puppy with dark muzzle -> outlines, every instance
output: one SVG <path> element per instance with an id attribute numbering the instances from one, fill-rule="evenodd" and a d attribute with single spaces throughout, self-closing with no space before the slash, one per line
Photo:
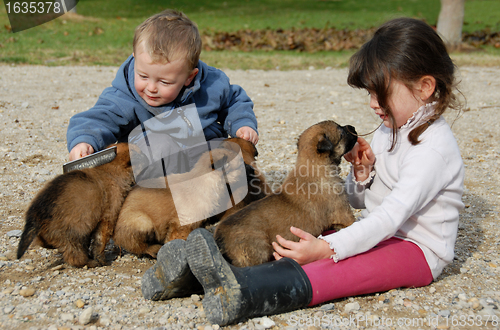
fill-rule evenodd
<path id="1" fill-rule="evenodd" d="M 146 255 L 156 258 L 158 251 L 164 243 L 176 239 L 185 239 L 192 230 L 216 222 L 248 204 L 265 196 L 270 190 L 263 175 L 259 171 L 255 164 L 257 153 L 255 146 L 251 142 L 238 138 L 233 138 L 224 140 L 220 147 L 203 154 L 190 172 L 170 175 L 164 183 L 165 188 L 149 188 L 137 186 L 131 191 L 126 200 L 120 213 L 113 238 L 115 244 L 131 253 L 141 256 Z M 234 182 L 241 174 L 248 179 L 238 186 L 233 184 L 230 193 L 233 197 L 243 195 L 239 192 L 248 191 L 245 197 L 236 205 L 232 206 L 233 200 L 224 197 L 229 186 L 225 180 Z M 187 185 L 182 198 L 179 198 L 183 205 L 175 204 L 170 187 L 175 182 L 190 181 L 192 186 Z M 241 151 L 245 167 L 235 168 L 234 164 L 226 168 L 227 177 L 219 170 L 215 172 L 214 168 L 220 168 L 225 164 L 216 164 L 220 162 L 228 163 Z M 183 209 L 189 209 L 192 213 L 191 217 L 199 220 L 195 222 L 181 223 L 176 205 Z M 205 219 L 205 214 L 213 214 L 215 209 L 228 210 Z M 197 198 L 196 191 L 205 191 L 204 198 Z M 188 180 L 195 176 L 197 180 Z"/>
<path id="2" fill-rule="evenodd" d="M 353 126 L 340 126 L 332 121 L 324 121 L 310 127 L 301 134 L 298 141 L 298 154 L 295 169 L 290 172 L 281 187 L 272 194 L 247 206 L 219 223 L 214 234 L 218 245 L 224 256 L 236 266 L 243 267 L 261 264 L 272 260 L 273 249 L 272 244 L 278 234 L 286 239 L 298 241 L 298 238 L 290 233 L 290 226 L 299 228 L 315 236 L 319 236 L 325 230 L 334 228 L 339 229 L 351 225 L 355 219 L 349 204 L 343 181 L 339 175 L 339 165 L 343 155 L 352 149 L 358 139 Z"/>
<path id="3" fill-rule="evenodd" d="M 86 266 L 91 267 L 101 266 L 106 264 L 104 252 L 107 243 L 111 237 L 122 205 L 134 182 L 128 144 L 120 142 L 117 146 L 117 155 L 111 162 L 97 167 L 71 171 L 56 177 L 45 185 L 34 198 L 26 213 L 26 221 L 17 252 L 17 259 L 21 258 L 34 239 L 41 246 L 47 248 L 56 248 L 63 256 L 65 262 L 76 267 Z"/>

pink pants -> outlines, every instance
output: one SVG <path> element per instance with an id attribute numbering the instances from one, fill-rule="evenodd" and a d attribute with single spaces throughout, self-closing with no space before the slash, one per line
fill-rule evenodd
<path id="1" fill-rule="evenodd" d="M 432 274 L 421 249 L 414 243 L 393 237 L 380 243 L 369 251 L 340 261 L 336 263 L 331 259 L 324 259 L 304 265 L 303 267 L 311 283 L 313 291 L 313 297 L 309 307 L 325 302 L 340 298 L 385 291 L 402 287 L 418 287 L 425 286 L 431 283 L 433 279 Z"/>

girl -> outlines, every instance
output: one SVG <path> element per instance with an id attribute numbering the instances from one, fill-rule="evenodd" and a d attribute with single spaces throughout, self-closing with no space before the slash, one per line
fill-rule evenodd
<path id="1" fill-rule="evenodd" d="M 441 39 L 433 29 L 422 21 L 406 18 L 399 18 L 382 25 L 371 39 L 351 58 L 348 80 L 349 85 L 367 90 L 370 95 L 370 106 L 384 123 L 376 132 L 370 145 L 360 137 L 356 146 L 345 158 L 352 163 L 352 170 L 345 181 L 352 207 L 364 209 L 359 220 L 349 227 L 317 238 L 293 226 L 290 231 L 300 238 L 299 242 L 288 241 L 279 236 L 273 244 L 277 261 L 253 267 L 236 268 L 228 264 L 221 255 L 212 237 L 206 230 L 193 231 L 186 241 L 187 263 L 206 293 L 203 302 L 205 313 L 211 322 L 223 325 L 254 316 L 280 313 L 318 304 L 338 298 L 384 291 L 401 287 L 418 287 L 428 285 L 441 274 L 443 268 L 453 260 L 463 188 L 464 169 L 459 150 L 450 128 L 441 116 L 448 107 L 457 107 L 454 93 L 454 66 Z"/>

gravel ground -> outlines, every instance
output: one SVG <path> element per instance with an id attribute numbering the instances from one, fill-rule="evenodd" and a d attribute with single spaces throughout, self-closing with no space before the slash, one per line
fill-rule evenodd
<path id="1" fill-rule="evenodd" d="M 55 251 L 31 247 L 20 261 L 15 258 L 20 232 L 24 225 L 24 213 L 35 193 L 49 180 L 62 172 L 62 165 L 67 159 L 65 140 L 66 127 L 71 116 L 92 106 L 103 89 L 111 83 L 117 69 L 112 67 L 74 67 L 0 66 L 0 153 L 0 328 L 5 329 L 186 329 L 219 329 L 217 325 L 209 324 L 204 315 L 200 296 L 158 302 L 144 301 L 140 289 L 141 276 L 155 261 L 108 249 L 111 266 L 92 269 L 76 269 L 61 263 L 60 255 Z M 466 167 L 465 209 L 461 215 L 455 260 L 434 283 L 425 288 L 392 290 L 384 293 L 338 300 L 316 307 L 268 317 L 254 319 L 227 328 L 234 329 L 262 329 L 267 328 L 308 329 L 331 328 L 457 329 L 498 328 L 500 300 L 499 212 L 500 122 L 500 68 L 461 67 L 460 72 L 462 82 L 460 87 L 468 102 L 458 120 L 456 113 L 450 112 L 447 117 L 458 140 Z M 254 101 L 260 127 L 259 164 L 272 185 L 278 185 L 295 161 L 297 137 L 304 129 L 321 120 L 332 119 L 341 124 L 352 124 L 360 134 L 371 132 L 378 124 L 377 118 L 369 108 L 366 93 L 346 86 L 346 69 L 312 70 L 301 71 L 226 71 L 234 83 L 243 86 Z M 348 164 L 343 164 L 343 175 L 347 172 Z"/>

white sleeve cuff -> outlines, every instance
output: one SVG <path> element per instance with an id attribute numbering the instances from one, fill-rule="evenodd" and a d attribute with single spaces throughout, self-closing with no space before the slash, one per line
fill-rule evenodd
<path id="1" fill-rule="evenodd" d="M 354 175 L 353 174 L 352 179 L 356 184 L 360 185 L 365 186 L 372 182 L 373 179 L 376 173 L 374 167 L 369 174 L 368 178 L 363 181 L 357 181 Z"/>
<path id="2" fill-rule="evenodd" d="M 329 258 L 333 260 L 336 263 L 340 260 L 335 252 L 335 248 L 333 247 L 333 243 L 329 242 L 325 237 L 326 236 L 321 235 L 317 237 L 319 238 L 317 239 L 321 239 L 325 241 L 329 244 L 329 246 L 333 253 L 332 254 Z"/>

